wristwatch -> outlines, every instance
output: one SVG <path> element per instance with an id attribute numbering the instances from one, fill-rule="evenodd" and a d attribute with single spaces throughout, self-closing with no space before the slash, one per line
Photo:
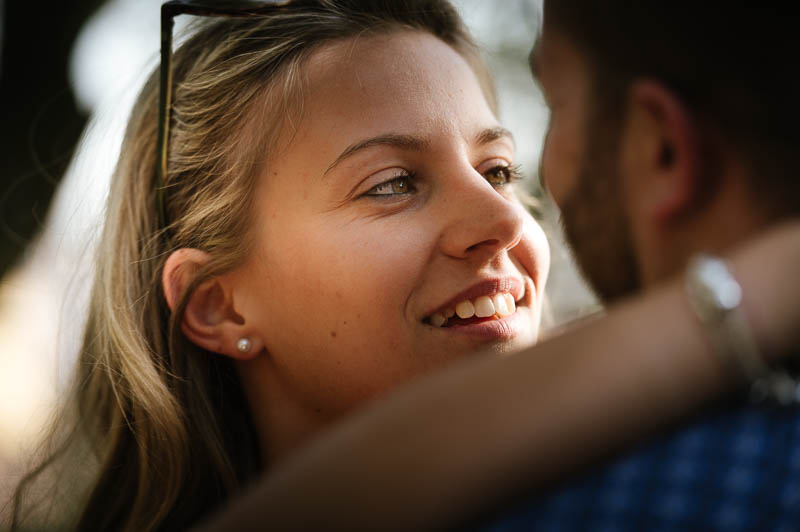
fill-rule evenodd
<path id="1" fill-rule="evenodd" d="M 750 398 L 756 402 L 775 402 L 782 405 L 800 404 L 800 383 L 783 368 L 773 368 L 765 363 L 753 335 L 742 306 L 742 288 L 733 275 L 727 262 L 720 258 L 706 254 L 700 254 L 690 260 L 686 275 L 686 291 L 692 309 L 708 333 L 714 350 L 728 361 L 733 362 L 750 386 Z"/>

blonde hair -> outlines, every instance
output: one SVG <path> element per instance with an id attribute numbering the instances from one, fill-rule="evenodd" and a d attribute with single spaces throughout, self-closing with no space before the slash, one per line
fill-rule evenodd
<path id="1" fill-rule="evenodd" d="M 18 487 L 15 498 L 14 527 L 22 526 L 22 511 L 32 507 L 25 493 L 60 462 L 90 459 L 95 471 L 77 502 L 74 526 L 82 530 L 146 530 L 187 527 L 227 498 L 263 467 L 248 406 L 229 359 L 206 351 L 185 340 L 179 328 L 188 297 L 199 284 L 238 265 L 247 254 L 250 193 L 287 121 L 300 110 L 303 64 L 311 52 L 329 42 L 396 28 L 422 30 L 448 43 L 472 65 L 493 108 L 495 103 L 488 75 L 455 9 L 445 0 L 300 0 L 258 18 L 206 20 L 173 56 L 174 93 L 168 167 L 164 190 L 167 227 L 158 226 L 155 183 L 158 87 L 156 72 L 146 82 L 131 116 L 109 196 L 106 221 L 98 253 L 98 266 L 70 409 L 60 419 L 74 423 L 67 431 L 53 429 L 61 444 Z M 200 249 L 211 255 L 210 263 L 197 273 L 172 313 L 167 307 L 161 287 L 162 264 L 173 250 L 186 247 Z"/>

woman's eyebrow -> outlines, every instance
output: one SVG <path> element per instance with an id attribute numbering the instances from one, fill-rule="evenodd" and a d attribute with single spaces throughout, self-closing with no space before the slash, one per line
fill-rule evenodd
<path id="1" fill-rule="evenodd" d="M 424 151 L 430 147 L 430 141 L 424 138 L 411 135 L 399 134 L 385 134 L 359 141 L 346 148 L 333 162 L 326 170 L 322 176 L 325 176 L 344 160 L 363 150 L 379 145 L 395 147 L 407 150 L 420 151 Z M 502 138 L 508 138 L 514 145 L 514 138 L 510 131 L 500 126 L 492 128 L 484 129 L 475 136 L 475 141 L 481 145 L 487 144 Z"/>
<path id="2" fill-rule="evenodd" d="M 358 152 L 377 145 L 382 145 L 396 147 L 407 150 L 422 151 L 426 149 L 430 146 L 430 141 L 426 139 L 412 135 L 396 134 L 385 134 L 356 142 L 345 149 L 326 170 L 323 175 L 327 175 L 331 170 L 344 160 L 352 156 Z"/>
<path id="3" fill-rule="evenodd" d="M 504 127 L 499 126 L 494 128 L 484 129 L 476 135 L 476 142 L 481 145 L 488 144 L 499 139 L 505 138 L 511 141 L 512 145 L 516 146 L 512 133 Z"/>

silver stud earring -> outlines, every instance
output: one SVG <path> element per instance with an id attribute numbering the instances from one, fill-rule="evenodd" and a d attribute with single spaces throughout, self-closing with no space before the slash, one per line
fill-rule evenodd
<path id="1" fill-rule="evenodd" d="M 252 345 L 250 339 L 243 337 L 238 340 L 236 345 L 238 350 L 243 353 L 247 353 L 251 349 Z"/>

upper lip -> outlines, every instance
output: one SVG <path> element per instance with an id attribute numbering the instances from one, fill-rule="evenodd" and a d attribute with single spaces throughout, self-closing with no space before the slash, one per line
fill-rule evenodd
<path id="1" fill-rule="evenodd" d="M 466 300 L 471 300 L 483 296 L 491 296 L 500 293 L 510 293 L 515 301 L 519 301 L 524 295 L 524 285 L 523 280 L 515 277 L 503 277 L 483 280 L 473 285 L 469 288 L 459 293 L 441 305 L 427 313 L 424 317 L 428 317 L 438 312 L 443 313 L 447 308 L 454 309 L 459 302 Z"/>

